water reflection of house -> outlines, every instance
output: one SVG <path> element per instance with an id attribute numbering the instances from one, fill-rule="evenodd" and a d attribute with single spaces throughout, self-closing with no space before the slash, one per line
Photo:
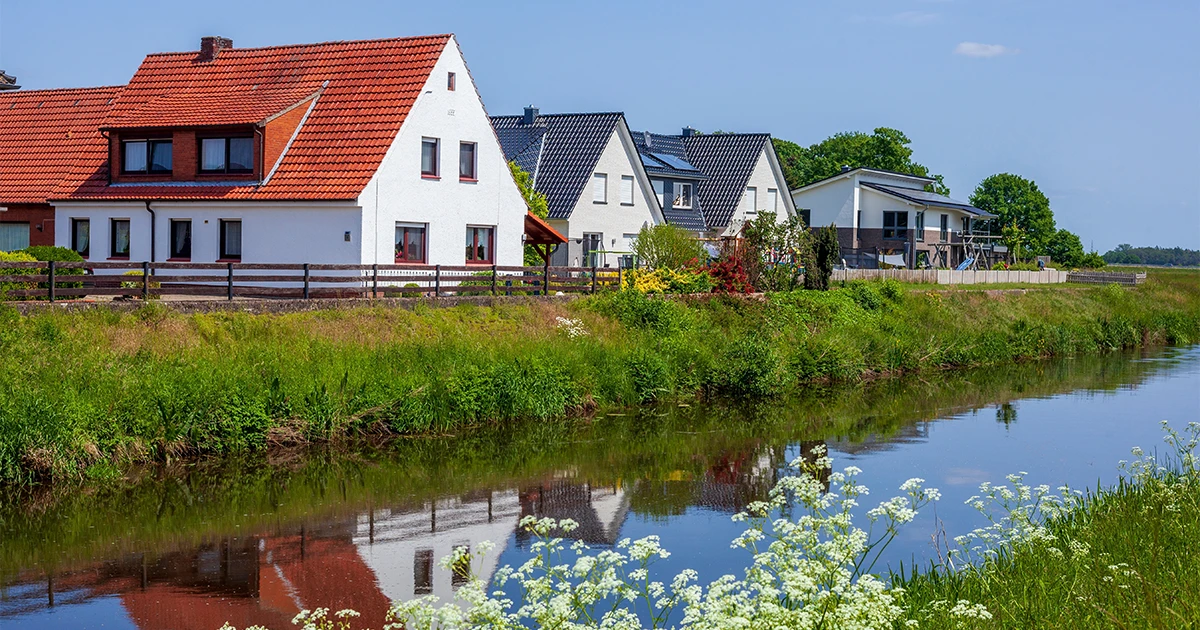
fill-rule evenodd
<path id="1" fill-rule="evenodd" d="M 909 424 L 905 424 L 885 436 L 870 434 L 860 440 L 852 440 L 846 437 L 829 440 L 829 447 L 831 451 L 836 451 L 850 455 L 856 455 L 874 452 L 892 450 L 905 444 L 928 441 L 930 422 L 921 421 Z"/>
<path id="2" fill-rule="evenodd" d="M 359 555 L 376 576 L 381 590 L 391 600 L 405 600 L 432 594 L 444 601 L 452 600 L 454 590 L 465 581 L 465 576 L 439 568 L 438 562 L 460 546 L 476 551 L 480 542 L 491 541 L 498 546 L 484 558 L 482 566 L 477 563 L 472 567 L 482 579 L 489 580 L 498 567 L 498 561 L 510 535 L 517 526 L 521 511 L 516 492 L 511 490 L 443 499 L 426 505 L 420 510 L 386 509 L 359 517 L 353 539 Z"/>
<path id="3" fill-rule="evenodd" d="M 629 501 L 624 489 L 618 486 L 603 486 L 564 479 L 553 479 L 542 483 L 523 487 L 519 496 L 521 517 L 534 516 L 538 518 L 573 519 L 578 525 L 577 529 L 562 536 L 590 544 L 613 545 L 617 540 L 629 509 Z M 517 531 L 518 545 L 526 545 L 531 537 L 527 532 Z"/>

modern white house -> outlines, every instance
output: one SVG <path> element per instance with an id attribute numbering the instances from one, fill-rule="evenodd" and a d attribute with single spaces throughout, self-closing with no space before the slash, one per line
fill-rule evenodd
<path id="1" fill-rule="evenodd" d="M 863 167 L 857 168 L 844 167 L 840 173 L 791 191 L 791 198 L 806 224 L 817 227 L 833 225 L 837 227 L 844 260 L 851 266 L 874 267 L 883 262 L 911 268 L 921 266 L 955 267 L 977 256 L 982 249 L 992 250 L 992 241 L 976 233 L 976 221 L 994 218 L 992 214 L 971 205 L 924 189 L 936 181 L 931 178 Z"/>
<path id="2" fill-rule="evenodd" d="M 642 227 L 665 222 L 661 206 L 639 157 L 638 150 L 622 113 L 540 114 L 536 108 L 528 107 L 521 116 L 494 116 L 492 121 L 508 159 L 532 175 L 535 190 L 547 196 L 549 225 L 567 238 L 567 244 L 556 249 L 551 260 L 553 265 L 615 267 L 627 260 L 633 241 Z"/>
<path id="3" fill-rule="evenodd" d="M 515 183 L 454 35 L 237 49 L 225 38 L 205 37 L 199 51 L 149 55 L 113 104 L 96 134 L 107 138 L 107 158 L 83 165 L 54 195 L 57 245 L 74 248 L 91 260 L 275 263 L 393 263 L 521 265 L 527 206 Z"/>
<path id="4" fill-rule="evenodd" d="M 788 194 L 786 180 L 769 134 L 718 133 L 704 134 L 686 126 L 678 136 L 635 131 L 634 136 L 643 163 L 660 198 L 667 219 L 709 236 L 735 236 L 740 232 L 743 224 L 764 212 L 775 212 L 777 221 L 782 222 L 794 214 L 795 208 Z"/>

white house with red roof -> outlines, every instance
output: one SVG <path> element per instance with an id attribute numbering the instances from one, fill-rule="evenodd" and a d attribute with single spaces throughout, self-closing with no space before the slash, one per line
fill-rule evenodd
<path id="1" fill-rule="evenodd" d="M 97 131 L 108 141 L 107 159 L 80 163 L 54 195 L 57 245 L 84 250 L 91 260 L 357 264 L 402 263 L 521 265 L 527 206 L 514 181 L 454 35 L 436 36 L 239 49 L 225 38 L 205 37 L 198 51 L 149 55 L 117 98 Z M 81 247 L 80 234 L 87 234 L 90 247 Z"/>

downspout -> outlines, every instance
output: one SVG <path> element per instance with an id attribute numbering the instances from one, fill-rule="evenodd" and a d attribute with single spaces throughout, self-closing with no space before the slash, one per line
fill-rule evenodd
<path id="1" fill-rule="evenodd" d="M 156 241 L 155 237 L 156 219 L 156 215 L 151 206 L 151 200 L 144 200 L 146 210 L 150 213 L 150 263 L 156 262 Z"/>

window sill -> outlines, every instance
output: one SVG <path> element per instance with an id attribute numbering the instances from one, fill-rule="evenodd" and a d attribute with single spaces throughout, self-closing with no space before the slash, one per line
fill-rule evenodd
<path id="1" fill-rule="evenodd" d="M 169 258 L 165 261 L 167 262 L 191 262 L 191 258 L 190 257 L 188 258 Z"/>
<path id="2" fill-rule="evenodd" d="M 492 261 L 466 261 L 465 263 L 466 265 L 481 266 L 490 266 L 494 264 Z"/>
<path id="3" fill-rule="evenodd" d="M 131 259 L 127 256 L 111 256 L 105 260 L 112 261 L 128 261 Z"/>
<path id="4" fill-rule="evenodd" d="M 609 203 L 606 201 L 593 201 L 593 204 L 596 205 L 606 205 Z"/>
<path id="5" fill-rule="evenodd" d="M 424 260 L 418 261 L 400 259 L 396 259 L 393 264 L 404 265 L 425 265 L 427 264 Z"/>
<path id="6" fill-rule="evenodd" d="M 460 182 L 469 183 L 478 183 L 478 178 L 462 177 L 460 176 L 459 180 Z"/>
<path id="7" fill-rule="evenodd" d="M 435 175 L 423 174 L 422 173 L 421 178 L 427 180 L 440 180 L 441 178 L 442 177 Z"/>
<path id="8" fill-rule="evenodd" d="M 240 263 L 242 262 L 240 258 L 235 259 L 229 258 L 219 258 L 214 262 L 221 263 Z"/>
<path id="9" fill-rule="evenodd" d="M 632 203 L 622 203 L 619 205 L 626 207 L 632 207 L 636 204 Z"/>

